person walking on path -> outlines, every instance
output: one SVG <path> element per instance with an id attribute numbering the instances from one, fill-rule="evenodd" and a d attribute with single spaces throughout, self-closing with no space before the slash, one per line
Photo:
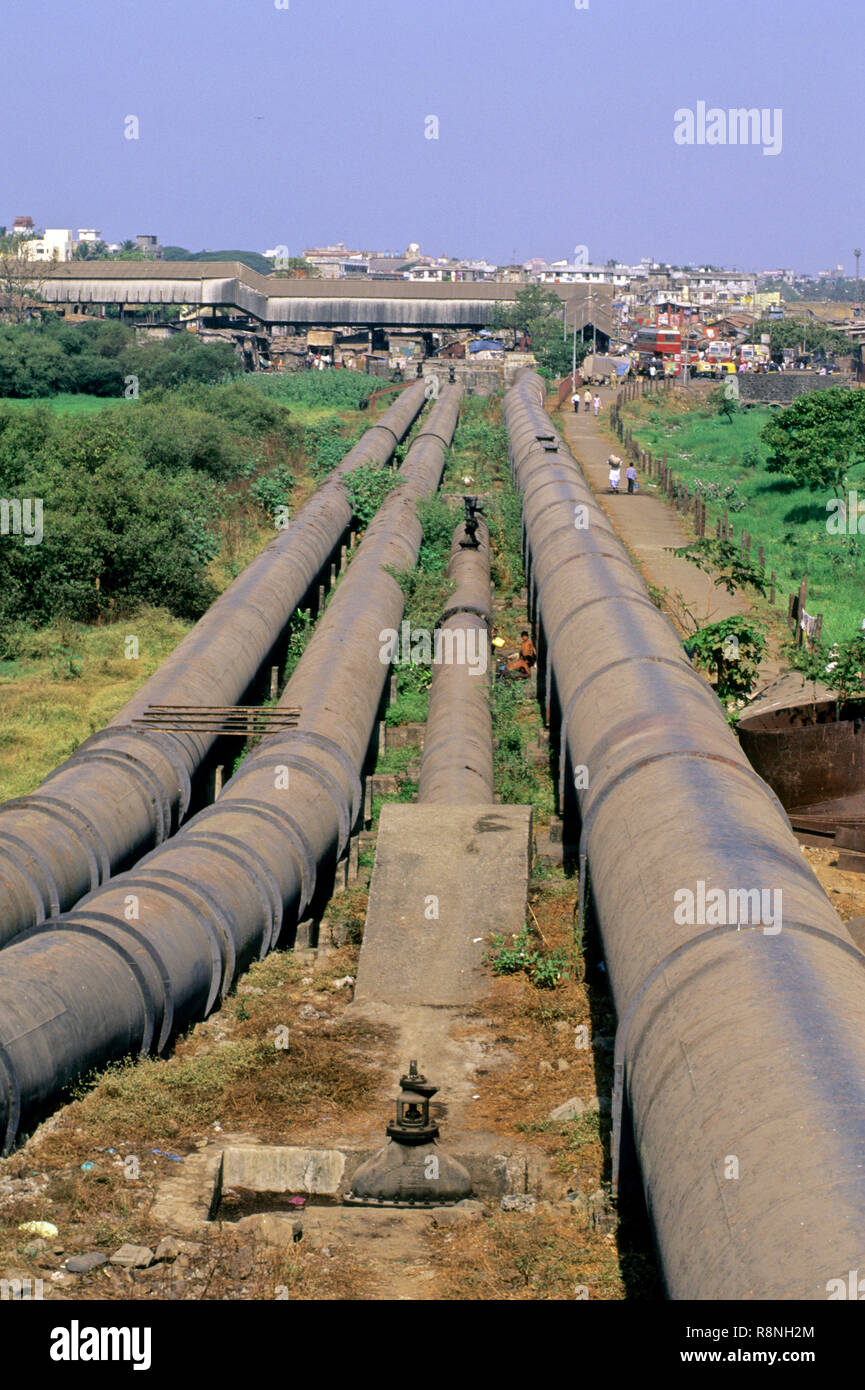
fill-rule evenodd
<path id="1" fill-rule="evenodd" d="M 614 455 L 611 455 L 609 461 L 609 485 L 612 493 L 618 493 L 620 479 L 621 459 Z"/>
<path id="2" fill-rule="evenodd" d="M 575 392 L 571 397 L 571 401 L 573 408 L 574 413 L 578 413 L 579 407 L 579 393 Z"/>
<path id="3" fill-rule="evenodd" d="M 601 401 L 600 396 L 596 393 L 593 400 L 594 417 L 598 418 L 601 407 Z"/>
<path id="4" fill-rule="evenodd" d="M 592 394 L 590 389 L 586 387 L 583 398 L 584 400 L 584 408 L 587 413 L 590 410 L 592 402 Z"/>
<path id="5" fill-rule="evenodd" d="M 632 462 L 626 470 L 627 488 L 628 494 L 633 494 L 638 489 L 636 470 Z"/>

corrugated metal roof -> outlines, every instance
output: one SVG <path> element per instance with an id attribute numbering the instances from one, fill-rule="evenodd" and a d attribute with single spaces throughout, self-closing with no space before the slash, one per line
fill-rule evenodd
<path id="1" fill-rule="evenodd" d="M 342 324 L 361 322 L 384 326 L 480 326 L 491 321 L 497 305 L 512 302 L 523 285 L 519 282 L 434 282 L 297 279 L 261 275 L 240 263 L 161 261 L 127 262 L 70 262 L 45 269 L 41 295 L 49 302 L 182 303 L 232 306 L 267 323 Z M 560 285 L 548 287 L 566 304 L 569 327 L 576 320 L 578 329 L 592 322 L 604 333 L 612 332 L 612 285 Z"/>

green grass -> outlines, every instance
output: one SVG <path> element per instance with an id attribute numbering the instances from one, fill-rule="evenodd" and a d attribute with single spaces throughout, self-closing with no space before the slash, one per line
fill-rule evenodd
<path id="1" fill-rule="evenodd" d="M 401 775 L 405 773 L 409 766 L 420 758 L 421 749 L 419 744 L 410 744 L 402 747 L 389 749 L 379 757 L 376 766 L 376 773 L 387 774 Z"/>
<path id="2" fill-rule="evenodd" d="M 56 414 L 81 416 L 96 413 L 107 408 L 113 408 L 126 403 L 126 398 L 113 396 L 106 397 L 75 393 L 60 393 L 56 395 L 23 399 L 4 397 L 2 404 L 25 410 L 43 406 Z"/>
<path id="3" fill-rule="evenodd" d="M 729 519 L 738 540 L 744 528 L 752 538 L 751 557 L 756 562 L 760 545 L 764 547 L 767 574 L 776 571 L 776 604 L 782 615 L 786 612 L 787 595 L 796 591 L 802 578 L 807 579 L 807 612 L 824 614 L 823 636 L 830 642 L 859 632 L 865 612 L 865 539 L 829 534 L 826 529 L 826 498 L 765 469 L 766 450 L 760 441 L 760 432 L 773 413 L 769 408 L 751 408 L 737 412 L 729 422 L 705 409 L 681 412 L 652 403 L 627 412 L 627 421 L 641 445 L 658 457 L 666 450 L 669 464 L 693 494 L 696 480 L 734 490 L 729 500 Z M 723 502 L 707 502 L 707 535 L 714 535 L 716 522 L 723 512 Z M 743 462 L 749 449 L 758 451 L 761 462 L 752 467 Z"/>
<path id="4" fill-rule="evenodd" d="M 124 621 L 95 628 L 76 624 L 8 635 L 3 650 L 13 647 L 15 659 L 0 660 L 0 801 L 30 792 L 87 737 L 109 721 L 173 649 L 189 627 L 161 609 L 146 608 Z M 127 637 L 138 637 L 138 659 L 126 659 Z"/>

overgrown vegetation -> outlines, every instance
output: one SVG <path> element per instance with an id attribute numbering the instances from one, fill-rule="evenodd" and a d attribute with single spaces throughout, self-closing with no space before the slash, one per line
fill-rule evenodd
<path id="1" fill-rule="evenodd" d="M 766 649 L 767 635 L 763 624 L 740 615 L 734 615 L 698 629 L 685 643 L 685 649 L 696 666 L 713 674 L 716 692 L 727 709 L 728 717 L 734 724 L 737 720 L 738 713 L 755 688 L 760 662 Z"/>
<path id="2" fill-rule="evenodd" d="M 751 535 L 751 564 L 763 547 L 766 579 L 775 571 L 778 608 L 785 611 L 787 594 L 796 592 L 803 577 L 808 583 L 808 612 L 824 614 L 824 632 L 831 643 L 860 631 L 865 612 L 865 549 L 852 508 L 843 525 L 831 515 L 841 505 L 833 499 L 831 478 L 824 477 L 825 495 L 813 492 L 808 475 L 834 456 L 820 445 L 819 434 L 805 418 L 824 408 L 802 404 L 835 396 L 862 398 L 863 392 L 829 390 L 804 396 L 792 406 L 780 410 L 754 407 L 738 411 L 728 425 L 719 419 L 710 403 L 695 406 L 693 397 L 674 391 L 663 402 L 640 402 L 626 406 L 627 420 L 640 444 L 657 455 L 666 450 L 668 465 L 687 482 L 691 492 L 703 490 L 707 501 L 707 529 L 713 532 L 726 504 L 735 517 L 737 551 L 741 528 Z M 794 468 L 801 451 L 806 466 L 802 475 L 769 471 L 768 458 L 785 459 Z M 846 454 L 848 485 L 862 489 L 860 467 Z M 847 444 L 854 448 L 856 433 L 848 416 Z M 862 406 L 847 405 L 844 409 L 853 413 Z M 842 423 L 842 446 L 847 428 Z"/>
<path id="3" fill-rule="evenodd" d="M 454 588 L 446 573 L 453 531 L 459 520 L 459 514 L 440 494 L 419 502 L 417 509 L 422 531 L 422 537 L 418 563 L 412 570 L 390 571 L 402 590 L 405 599 L 404 622 L 409 623 L 409 632 L 422 629 L 428 633 L 434 630 L 446 600 Z M 389 725 L 425 721 L 428 709 L 428 693 L 432 678 L 430 664 L 405 660 L 396 664 L 397 698 L 388 708 L 386 719 Z"/>
<path id="4" fill-rule="evenodd" d="M 357 372 L 342 370 L 334 370 L 326 372 L 306 371 L 266 374 L 254 377 L 256 388 L 263 394 L 289 404 L 303 404 L 317 408 L 326 407 L 332 410 L 358 409 L 367 403 L 370 396 L 382 386 L 380 379 Z"/>
<path id="5" fill-rule="evenodd" d="M 87 736 L 108 722 L 204 610 L 285 522 L 284 506 L 292 515 L 314 486 L 305 449 L 306 431 L 279 397 L 260 391 L 256 377 L 218 383 L 188 380 L 175 390 L 153 387 L 136 399 L 75 395 L 0 401 L 0 499 L 5 499 L 0 538 L 0 799 L 28 792 Z M 14 499 L 42 500 L 41 544 L 29 544 L 15 531 Z M 299 616 L 289 643 L 290 670 L 308 640 L 310 625 Z M 330 374 L 308 373 L 306 390 L 331 400 Z M 342 411 L 331 427 L 339 459 L 346 452 Z M 334 418 L 334 407 L 321 404 L 320 419 Z M 138 655 L 129 655 L 129 637 L 138 642 Z"/>
<path id="6" fill-rule="evenodd" d="M 361 530 L 365 530 L 397 482 L 396 472 L 388 469 L 363 465 L 352 470 L 345 476 L 344 485 L 352 510 Z"/>
<path id="7" fill-rule="evenodd" d="M 92 395 L 123 397 L 133 382 L 142 395 L 155 388 L 172 389 L 189 382 L 216 383 L 241 373 L 241 365 L 231 343 L 200 344 L 193 334 L 178 332 L 166 340 L 138 342 L 132 328 L 110 319 L 71 325 L 53 319 L 43 323 L 32 322 L 0 326 L 0 397 L 47 397 L 59 392 L 87 393 Z"/>
<path id="8" fill-rule="evenodd" d="M 515 303 L 498 306 L 494 319 L 494 326 L 524 336 L 531 341 L 531 349 L 543 375 L 557 379 L 571 370 L 574 347 L 572 337 L 562 332 L 562 317 L 564 310 L 562 301 L 553 291 L 534 284 L 516 292 Z M 576 361 L 578 366 L 589 351 L 589 344 L 580 337 L 576 344 Z"/>
<path id="9" fill-rule="evenodd" d="M 187 385 L 182 392 L 159 392 L 157 399 L 124 402 L 124 408 L 71 418 L 37 407 L 26 411 L 0 402 L 0 498 L 30 500 L 30 536 L 12 512 L 0 544 L 0 631 L 19 624 L 41 626 L 58 621 L 94 622 L 124 616 L 142 604 L 158 605 L 186 621 L 200 616 L 217 593 L 207 568 L 219 551 L 224 523 L 245 501 L 241 481 L 261 471 L 246 495 L 258 507 L 260 522 L 293 487 L 301 437 L 284 408 L 261 397 L 244 382 L 221 386 Z M 35 526 L 37 502 L 41 536 Z"/>

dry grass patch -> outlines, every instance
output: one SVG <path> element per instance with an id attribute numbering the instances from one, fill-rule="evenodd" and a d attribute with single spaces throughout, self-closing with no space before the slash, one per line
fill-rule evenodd
<path id="1" fill-rule="evenodd" d="M 442 1298 L 454 1300 L 515 1301 L 573 1300 L 577 1297 L 605 1300 L 622 1300 L 626 1295 L 614 1235 L 587 1228 L 576 1213 L 564 1211 L 558 1205 L 542 1207 L 531 1214 L 497 1213 L 484 1223 L 430 1234 Z"/>

